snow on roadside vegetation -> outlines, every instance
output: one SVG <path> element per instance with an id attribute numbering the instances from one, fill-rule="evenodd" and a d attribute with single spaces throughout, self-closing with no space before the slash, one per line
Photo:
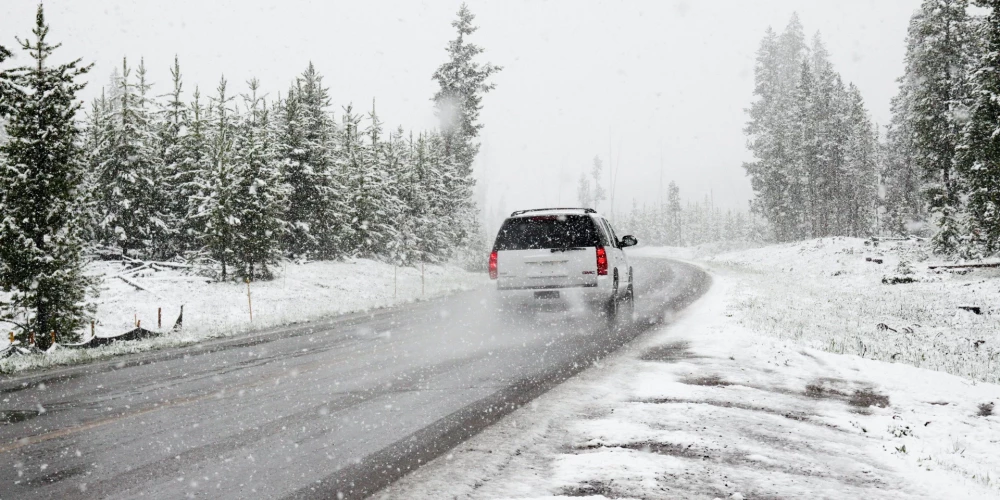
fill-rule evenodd
<path id="1" fill-rule="evenodd" d="M 382 492 L 377 498 L 543 498 L 566 497 L 667 499 L 672 498 L 995 498 L 1000 492 L 1000 459 L 995 452 L 1000 442 L 1000 418 L 985 413 L 1000 397 L 1000 387 L 934 371 L 803 347 L 793 340 L 755 334 L 730 313 L 743 295 L 739 281 L 721 273 L 713 273 L 714 287 L 672 325 L 645 336 L 609 360 L 605 360 L 505 418 L 487 430 Z"/>
<path id="2" fill-rule="evenodd" d="M 109 346 L 86 349 L 56 348 L 52 353 L 11 357 L 0 361 L 0 373 L 10 373 L 38 367 L 77 363 L 156 348 L 189 344 L 209 338 L 227 336 L 263 328 L 312 320 L 331 315 L 382 308 L 481 286 L 485 280 L 483 273 L 472 273 L 455 266 L 426 265 L 424 271 L 424 289 L 422 293 L 420 268 L 405 268 L 366 259 L 352 259 L 340 262 L 287 263 L 277 271 L 278 277 L 272 281 L 250 283 L 253 318 L 251 323 L 246 284 L 235 282 L 213 282 L 175 269 L 145 270 L 127 276 L 129 283 L 117 277 L 124 269 L 121 264 L 96 262 L 89 265 L 88 273 L 103 276 L 97 303 L 95 334 L 99 337 L 116 336 L 133 329 L 137 320 L 146 329 L 166 332 L 160 337 L 139 341 L 117 342 Z M 179 331 L 170 331 L 179 315 L 183 304 L 183 324 Z M 157 328 L 157 310 L 162 308 L 162 328 Z M 5 333 L 0 341 L 0 350 L 9 345 Z"/>
<path id="3" fill-rule="evenodd" d="M 751 330 L 832 352 L 854 354 L 867 358 L 904 363 L 997 384 L 1000 377 L 1000 268 L 929 269 L 930 265 L 955 264 L 932 256 L 922 241 L 882 241 L 877 243 L 855 238 L 827 238 L 712 255 L 689 249 L 641 249 L 642 254 L 693 259 L 736 282 L 738 295 L 729 312 Z M 979 308 L 979 314 L 964 308 Z"/>

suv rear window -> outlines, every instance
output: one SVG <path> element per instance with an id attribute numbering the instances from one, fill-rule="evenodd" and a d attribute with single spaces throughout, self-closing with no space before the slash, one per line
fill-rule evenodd
<path id="1" fill-rule="evenodd" d="M 595 247 L 600 245 L 600 237 L 594 222 L 589 216 L 575 215 L 550 215 L 546 216 L 519 217 L 507 219 L 500 228 L 493 250 L 519 250 L 580 247 Z"/>

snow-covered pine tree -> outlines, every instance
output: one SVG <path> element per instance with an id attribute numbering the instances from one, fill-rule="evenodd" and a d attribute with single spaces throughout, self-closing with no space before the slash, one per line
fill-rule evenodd
<path id="1" fill-rule="evenodd" d="M 597 209 L 600 202 L 607 199 L 607 194 L 602 181 L 603 164 L 599 156 L 595 156 L 592 163 L 591 174 L 594 187 L 592 196 L 590 198 L 593 203 L 592 208 Z"/>
<path id="2" fill-rule="evenodd" d="M 423 261 L 427 235 L 432 232 L 431 225 L 434 221 L 430 217 L 430 199 L 433 195 L 427 187 L 427 145 L 423 133 L 418 134 L 415 140 L 411 131 L 410 138 L 409 169 L 412 173 L 412 189 L 409 196 L 405 198 L 410 215 L 410 221 L 412 228 L 406 236 L 406 250 L 412 261 Z M 406 192 L 402 191 L 401 195 L 406 196 Z"/>
<path id="3" fill-rule="evenodd" d="M 415 222 L 416 247 L 413 251 L 415 260 L 423 262 L 434 262 L 434 255 L 441 255 L 446 247 L 448 239 L 448 227 L 451 219 L 440 217 L 440 207 L 445 194 L 443 179 L 437 163 L 443 149 L 442 141 L 435 139 L 436 134 L 420 133 L 418 137 L 414 149 L 412 162 L 417 184 L 418 193 L 412 206 Z"/>
<path id="4" fill-rule="evenodd" d="M 223 281 L 230 277 L 230 268 L 234 263 L 236 236 L 236 227 L 239 222 L 236 205 L 238 179 L 235 172 L 233 146 L 235 139 L 236 112 L 232 107 L 233 97 L 227 94 L 227 82 L 223 76 L 217 88 L 217 96 L 211 99 L 213 116 L 207 130 L 207 142 L 206 169 L 197 199 L 199 205 L 198 214 L 204 221 L 204 232 L 201 236 L 204 250 L 218 263 L 220 270 L 220 277 Z"/>
<path id="5" fill-rule="evenodd" d="M 179 153 L 176 157 L 175 177 L 173 189 L 177 204 L 185 207 L 183 218 L 178 221 L 176 244 L 182 253 L 196 255 L 203 247 L 206 219 L 201 212 L 202 206 L 200 196 L 208 181 L 212 165 L 209 153 L 209 134 L 213 116 L 212 107 L 202 104 L 200 89 L 196 86 L 192 94 L 192 99 L 183 118 L 179 135 Z"/>
<path id="6" fill-rule="evenodd" d="M 14 92 L 15 88 L 10 80 L 11 77 L 8 72 L 0 68 L 0 97 L 7 96 L 10 92 Z M 10 106 L 12 102 L 9 98 L 0 99 L 0 138 L 6 138 L 5 121 L 2 117 L 7 115 L 11 110 Z M 11 57 L 12 53 L 2 45 L 0 45 L 0 63 Z"/>
<path id="7" fill-rule="evenodd" d="M 393 239 L 387 244 L 383 254 L 391 263 L 409 263 L 411 259 L 411 250 L 416 240 L 414 231 L 412 203 L 416 197 L 416 184 L 410 156 L 411 149 L 404 137 L 404 129 L 398 126 L 396 131 L 391 133 L 384 149 L 386 159 L 385 163 L 387 170 L 386 174 L 395 205 L 389 208 L 392 212 L 390 222 L 393 233 Z"/>
<path id="8" fill-rule="evenodd" d="M 292 256 L 311 256 L 326 259 L 335 258 L 345 253 L 344 243 L 347 207 L 341 187 L 343 183 L 341 168 L 345 160 L 338 157 L 334 147 L 339 135 L 331 114 L 327 109 L 330 104 L 327 88 L 322 85 L 322 78 L 311 62 L 306 70 L 290 89 L 285 99 L 281 101 L 278 116 L 279 140 L 279 156 L 283 164 L 285 180 L 291 190 L 287 215 L 289 229 L 284 247 Z"/>
<path id="9" fill-rule="evenodd" d="M 191 242 L 184 231 L 184 222 L 188 215 L 188 196 L 182 187 L 185 182 L 190 182 L 190 174 L 193 169 L 183 143 L 184 136 L 187 132 L 185 125 L 188 120 L 188 107 L 183 98 L 183 86 L 178 58 L 175 54 L 174 63 L 170 68 L 171 80 L 171 91 L 163 97 L 168 99 L 160 105 L 158 125 L 159 141 L 162 170 L 159 189 L 163 203 L 163 211 L 170 234 L 166 254 L 175 255 L 191 248 Z"/>
<path id="10" fill-rule="evenodd" d="M 794 94 L 795 110 L 793 115 L 795 126 L 795 161 L 788 166 L 787 175 L 788 180 L 783 209 L 787 222 L 790 226 L 786 228 L 795 239 L 799 239 L 811 237 L 819 232 L 813 217 L 821 210 L 813 207 L 819 197 L 816 188 L 820 183 L 817 179 L 822 171 L 819 131 L 821 116 L 814 111 L 817 103 L 816 86 L 811 67 L 804 59 L 800 65 L 800 78 Z"/>
<path id="11" fill-rule="evenodd" d="M 377 115 L 374 106 L 368 117 L 369 125 L 362 133 L 358 133 L 358 119 L 352 117 L 348 126 L 354 138 L 350 139 L 350 180 L 348 185 L 352 198 L 352 209 L 353 247 L 358 255 L 369 258 L 388 254 L 386 245 L 398 238 L 392 219 L 398 215 L 399 201 L 390 182 L 385 144 L 382 139 L 382 124 Z M 344 115 L 350 114 L 347 110 Z"/>
<path id="12" fill-rule="evenodd" d="M 108 137 L 98 154 L 102 159 L 98 196 L 101 202 L 102 212 L 101 223 L 106 243 L 120 248 L 123 254 L 134 256 L 161 256 L 166 229 L 162 214 L 162 201 L 158 191 L 161 160 L 158 150 L 158 139 L 154 130 L 145 95 L 148 87 L 143 77 L 137 84 L 130 82 L 131 69 L 123 58 L 122 74 L 117 84 L 119 98 L 113 118 L 108 123 Z"/>
<path id="13" fill-rule="evenodd" d="M 870 120 L 864 106 L 862 97 L 858 88 L 852 84 L 847 88 L 847 112 L 846 123 L 850 126 L 845 150 L 844 173 L 838 184 L 838 193 L 844 226 L 835 234 L 857 237 L 869 236 L 875 228 L 876 207 L 878 202 L 878 142 L 874 126 Z"/>
<path id="14" fill-rule="evenodd" d="M 108 139 L 110 131 L 110 123 L 113 118 L 110 104 L 106 97 L 105 89 L 102 89 L 100 97 L 94 99 L 91 104 L 91 110 L 87 113 L 83 135 L 84 162 L 86 166 L 82 182 L 83 201 L 82 206 L 85 222 L 83 230 L 84 239 L 92 246 L 102 242 L 101 215 L 102 215 L 99 184 L 100 180 L 100 174 L 104 160 L 102 153 L 105 149 L 105 143 Z"/>
<path id="15" fill-rule="evenodd" d="M 905 76 L 911 96 L 907 126 L 912 132 L 913 162 L 922 173 L 928 205 L 940 228 L 933 239 L 935 251 L 948 253 L 957 249 L 963 230 L 960 226 L 962 186 L 956 171 L 956 155 L 960 135 L 967 113 L 968 84 L 966 75 L 969 64 L 972 34 L 972 22 L 967 12 L 968 0 L 925 0 L 914 15 L 909 26 L 905 59 Z"/>
<path id="16" fill-rule="evenodd" d="M 842 150 L 846 139 L 841 136 L 844 128 L 840 126 L 838 100 L 843 90 L 842 84 L 829 59 L 829 55 L 817 31 L 813 38 L 809 65 L 813 87 L 810 108 L 811 114 L 805 117 L 814 133 L 812 146 L 816 155 L 813 169 L 808 175 L 807 197 L 803 214 L 807 221 L 808 237 L 822 237 L 835 233 L 839 214 L 837 182 L 842 175 Z"/>
<path id="17" fill-rule="evenodd" d="M 283 219 L 288 189 L 284 184 L 268 124 L 269 116 L 262 96 L 258 96 L 259 82 L 255 78 L 248 82 L 249 93 L 243 96 L 245 111 L 239 122 L 233 145 L 233 169 L 235 180 L 235 192 L 232 199 L 233 227 L 232 260 L 233 272 L 238 277 L 250 280 L 268 280 L 273 278 L 272 268 L 280 257 L 282 236 L 285 229 Z"/>
<path id="18" fill-rule="evenodd" d="M 1000 139 L 997 132 L 1000 121 L 1000 23 L 1000 0 L 980 0 L 977 5 L 991 9 L 979 30 L 978 37 L 985 45 L 971 80 L 971 108 L 968 122 L 965 127 L 959 166 L 967 185 L 969 216 L 968 248 L 962 248 L 964 254 L 976 255 L 975 245 L 981 245 L 988 255 L 1000 251 Z"/>
<path id="19" fill-rule="evenodd" d="M 473 25 L 474 16 L 463 2 L 452 25 L 457 31 L 457 37 L 449 43 L 447 48 L 448 60 L 435 71 L 432 77 L 440 86 L 433 98 L 447 161 L 442 165 L 448 165 L 450 173 L 445 177 L 449 182 L 448 196 L 454 198 L 447 203 L 462 212 L 453 214 L 454 222 L 462 226 L 455 230 L 456 244 L 462 245 L 466 237 L 478 232 L 478 216 L 472 203 L 466 199 L 471 196 L 474 183 L 472 167 L 480 146 L 476 140 L 483 126 L 479 121 L 483 95 L 494 89 L 496 85 L 488 80 L 503 68 L 489 63 L 479 63 L 474 59 L 484 51 L 480 46 L 468 42 L 465 38 L 472 35 L 478 28 Z"/>
<path id="20" fill-rule="evenodd" d="M 19 325 L 19 339 L 26 342 L 29 331 L 43 333 L 36 337 L 42 348 L 49 344 L 48 332 L 55 332 L 57 340 L 72 341 L 92 313 L 85 304 L 88 288 L 93 282 L 83 272 L 84 262 L 81 226 L 84 222 L 79 206 L 83 176 L 84 160 L 75 118 L 81 104 L 75 96 L 85 85 L 79 80 L 92 66 L 81 66 L 81 59 L 53 66 L 50 59 L 58 45 L 48 42 L 49 27 L 45 22 L 43 8 L 38 5 L 33 40 L 18 41 L 35 62 L 0 74 L 0 101 L 5 103 L 0 113 L 6 122 L 6 131 L 12 140 L 0 147 L 0 289 L 11 293 L 7 302 L 0 303 L 0 319 Z"/>
<path id="21" fill-rule="evenodd" d="M 447 142 L 442 133 L 431 133 L 427 135 L 428 184 L 433 194 L 430 205 L 430 216 L 437 222 L 431 235 L 434 238 L 427 241 L 425 257 L 430 262 L 439 262 L 453 255 L 456 248 L 460 246 L 468 235 L 468 228 L 475 226 L 474 216 L 469 209 L 471 205 L 468 191 L 456 194 L 456 187 L 472 187 L 456 178 L 456 168 L 453 157 L 449 156 Z"/>
<path id="22" fill-rule="evenodd" d="M 144 147 L 148 150 L 149 158 L 145 181 L 145 193 L 141 200 L 147 205 L 143 210 L 149 214 L 149 219 L 147 251 L 150 256 L 157 258 L 169 258 L 176 254 L 176 249 L 171 245 L 175 226 L 172 220 L 172 215 L 168 207 L 170 199 L 168 183 L 171 177 L 164 163 L 164 149 L 160 141 L 162 128 L 161 117 L 155 108 L 156 104 L 149 94 L 153 84 L 148 82 L 144 61 L 142 57 L 136 70 L 139 110 L 145 126 L 141 128 Z"/>
<path id="23" fill-rule="evenodd" d="M 315 182 L 310 168 L 304 162 L 306 147 L 305 133 L 303 127 L 304 120 L 301 101 L 299 96 L 301 83 L 297 83 L 290 88 L 285 99 L 278 102 L 278 145 L 279 157 L 282 162 L 284 181 L 290 187 L 289 202 L 286 218 L 290 230 L 286 233 L 284 247 L 292 257 L 307 256 L 316 246 L 316 239 L 312 233 L 311 222 L 315 204 L 318 195 L 315 191 Z"/>
<path id="24" fill-rule="evenodd" d="M 581 173 L 577 188 L 577 200 L 581 207 L 590 208 L 594 206 L 593 192 L 591 188 L 590 181 L 585 173 Z"/>
<path id="25" fill-rule="evenodd" d="M 684 246 L 684 234 L 682 233 L 681 214 L 682 209 L 679 191 L 679 188 L 674 181 L 670 181 L 668 188 L 667 203 L 667 219 L 668 223 L 667 240 L 666 244 L 676 246 Z"/>
<path id="26" fill-rule="evenodd" d="M 317 259 L 334 259 L 343 255 L 343 240 L 347 232 L 346 207 L 343 172 L 338 161 L 336 147 L 339 133 L 333 115 L 328 109 L 330 105 L 329 89 L 323 86 L 323 78 L 311 62 L 301 77 L 302 86 L 297 95 L 301 101 L 305 150 L 302 159 L 311 174 L 313 184 L 310 217 L 308 222 L 315 240 L 315 247 L 310 251 Z"/>
<path id="27" fill-rule="evenodd" d="M 904 76 L 898 80 L 900 87 L 898 92 L 891 102 L 891 121 L 886 128 L 884 143 L 881 149 L 881 174 L 883 193 L 881 204 L 885 211 L 881 228 L 893 235 L 901 236 L 907 233 L 907 225 L 923 220 L 926 214 L 924 199 L 922 195 L 922 176 L 913 159 L 916 155 L 913 144 L 912 119 L 912 92 L 910 80 Z"/>
<path id="28" fill-rule="evenodd" d="M 792 178 L 788 170 L 794 164 L 797 145 L 793 139 L 794 90 L 797 86 L 801 68 L 801 53 L 804 49 L 801 26 L 794 16 L 784 34 L 779 37 L 771 28 L 767 30 L 756 55 L 754 101 L 748 110 L 749 119 L 745 131 L 748 138 L 748 147 L 754 155 L 754 160 L 744 164 L 755 193 L 754 207 L 773 227 L 776 238 L 780 241 L 789 241 L 797 236 L 797 225 L 796 214 L 790 210 L 788 198 Z"/>

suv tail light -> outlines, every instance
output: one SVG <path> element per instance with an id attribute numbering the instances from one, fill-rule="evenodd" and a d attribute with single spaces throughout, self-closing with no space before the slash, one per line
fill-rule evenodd
<path id="1" fill-rule="evenodd" d="M 490 279 L 497 279 L 498 275 L 498 251 L 494 251 L 490 254 L 489 263 L 489 273 Z"/>
<path id="2" fill-rule="evenodd" d="M 597 275 L 608 275 L 608 261 L 606 251 L 604 247 L 598 246 L 596 249 L 596 253 Z"/>

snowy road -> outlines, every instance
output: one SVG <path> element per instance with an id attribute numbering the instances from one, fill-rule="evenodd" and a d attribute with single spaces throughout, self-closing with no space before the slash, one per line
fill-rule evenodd
<path id="1" fill-rule="evenodd" d="M 407 307 L 272 330 L 251 335 L 8 379 L 0 383 L 0 498 L 175 498 L 183 496 L 214 498 L 300 498 L 363 497 L 444 452 L 621 345 L 641 329 L 613 339 L 586 320 L 548 312 L 536 320 L 495 324 L 486 308 L 489 289 Z M 709 277 L 693 266 L 659 259 L 636 259 L 637 310 L 643 330 L 694 300 L 708 288 Z"/>

